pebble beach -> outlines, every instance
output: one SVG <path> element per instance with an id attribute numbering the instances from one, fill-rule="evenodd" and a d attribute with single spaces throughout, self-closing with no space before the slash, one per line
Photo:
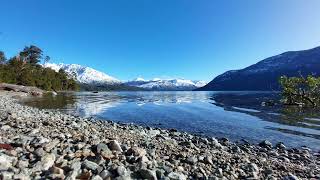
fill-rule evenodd
<path id="1" fill-rule="evenodd" d="M 20 93 L 7 92 L 1 91 L 0 96 L 0 179 L 19 179 L 23 180 L 34 179 L 89 179 L 96 180 L 119 179 L 166 179 L 170 180 L 197 179 L 283 179 L 291 180 L 300 179 L 320 179 L 320 157 L 319 150 L 312 150 L 306 147 L 298 148 L 287 148 L 285 143 L 272 144 L 266 140 L 258 144 L 252 144 L 248 142 L 231 142 L 226 138 L 202 137 L 171 129 L 162 129 L 140 126 L 133 124 L 121 124 L 110 121 L 79 117 L 53 110 L 43 110 L 27 106 L 19 103 L 19 97 L 27 95 Z"/>

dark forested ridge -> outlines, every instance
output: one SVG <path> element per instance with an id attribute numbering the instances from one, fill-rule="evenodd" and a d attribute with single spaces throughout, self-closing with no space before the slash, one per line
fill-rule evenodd
<path id="1" fill-rule="evenodd" d="M 98 84 L 100 85 L 93 84 L 95 85 L 89 84 L 85 84 L 81 83 L 80 86 L 80 90 L 83 91 L 146 91 L 145 89 L 136 87 L 129 86 L 122 83 L 120 84 Z"/>
<path id="2" fill-rule="evenodd" d="M 293 51 L 282 53 L 282 54 L 265 59 L 255 64 L 240 70 L 236 70 L 228 71 L 218 76 L 205 86 L 196 90 L 211 91 L 231 91 L 262 90 L 266 91 L 275 90 L 280 90 L 280 85 L 278 81 L 280 77 L 284 75 L 290 77 L 294 77 L 299 76 L 307 77 L 308 75 L 319 76 L 320 74 L 320 46 L 312 49 L 300 51 Z"/>
<path id="3" fill-rule="evenodd" d="M 78 90 L 79 86 L 75 80 L 71 78 L 62 70 L 56 72 L 49 68 L 45 68 L 38 64 L 42 61 L 47 62 L 50 60 L 50 56 L 43 56 L 42 50 L 36 46 L 32 45 L 26 47 L 14 57 L 7 59 L 4 52 L 0 50 L 0 82 L 22 85 L 29 86 L 34 86 L 46 90 L 50 91 L 52 90 L 56 91 L 71 90 Z"/>

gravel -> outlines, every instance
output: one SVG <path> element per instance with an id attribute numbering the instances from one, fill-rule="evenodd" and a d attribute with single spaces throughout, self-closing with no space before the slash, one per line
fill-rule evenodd
<path id="1" fill-rule="evenodd" d="M 9 93 L 0 93 L 0 179 L 92 179 L 96 180 L 107 179 L 212 179 L 320 179 L 320 154 L 307 148 L 295 149 L 288 149 L 283 143 L 279 143 L 274 146 L 268 141 L 263 141 L 257 145 L 247 143 L 241 144 L 234 143 L 225 138 L 220 139 L 200 137 L 183 132 L 154 128 L 146 128 L 132 124 L 120 124 L 109 121 L 100 120 L 91 118 L 87 119 L 62 113 L 54 110 L 42 110 L 22 105 Z"/>

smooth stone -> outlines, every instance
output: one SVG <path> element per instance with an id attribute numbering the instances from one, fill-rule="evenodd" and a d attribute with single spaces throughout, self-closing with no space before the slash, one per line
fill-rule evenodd
<path id="1" fill-rule="evenodd" d="M 23 168 L 27 168 L 29 164 L 30 163 L 26 160 L 19 160 L 16 166 L 21 169 Z"/>
<path id="2" fill-rule="evenodd" d="M 34 154 L 38 156 L 39 157 L 40 157 L 44 156 L 46 152 L 44 150 L 42 147 L 37 148 L 34 152 Z"/>
<path id="3" fill-rule="evenodd" d="M 93 171 L 98 170 L 96 169 L 100 166 L 94 162 L 87 160 L 86 159 L 83 163 L 83 165 L 86 169 L 93 170 Z"/>
<path id="4" fill-rule="evenodd" d="M 79 175 L 81 168 L 81 163 L 80 161 L 76 161 L 72 163 L 71 166 L 72 171 L 69 172 L 67 178 L 66 176 L 66 180 L 75 180 L 78 175 Z"/>
<path id="5" fill-rule="evenodd" d="M 1 172 L 0 175 L 0 179 L 3 180 L 11 180 L 14 178 L 11 178 L 15 175 L 14 174 L 13 172 L 3 171 L 5 172 Z"/>
<path id="6" fill-rule="evenodd" d="M 139 172 L 142 178 L 152 180 L 157 180 L 156 172 L 152 170 L 146 169 L 140 169 Z"/>
<path id="7" fill-rule="evenodd" d="M 13 179 L 22 180 L 30 180 L 30 179 L 29 175 L 24 174 L 20 173 L 19 174 L 15 174 L 13 177 Z"/>
<path id="8" fill-rule="evenodd" d="M 139 158 L 139 162 L 144 163 L 148 162 L 150 160 L 145 156 L 143 156 Z"/>
<path id="9" fill-rule="evenodd" d="M 112 178 L 110 177 L 112 177 L 112 173 L 111 172 L 107 170 L 102 170 L 104 171 L 100 172 L 100 174 L 99 174 L 102 179 Z"/>
<path id="10" fill-rule="evenodd" d="M 65 179 L 64 172 L 64 170 L 60 168 L 53 166 L 51 169 L 52 174 L 50 175 L 52 178 L 53 179 Z"/>
<path id="11" fill-rule="evenodd" d="M 49 168 L 53 166 L 56 158 L 54 154 L 50 153 L 51 154 L 45 154 L 41 159 L 41 161 L 36 164 L 36 169 L 34 170 L 40 171 L 44 170 L 48 170 Z"/>
<path id="12" fill-rule="evenodd" d="M 12 128 L 10 127 L 12 126 L 7 125 L 3 125 L 1 128 L 1 130 L 6 131 Z"/>
<path id="13" fill-rule="evenodd" d="M 126 154 L 130 156 L 131 155 L 141 157 L 141 156 L 145 156 L 147 153 L 145 149 L 137 147 L 133 147 L 129 149 Z"/>
<path id="14" fill-rule="evenodd" d="M 60 141 L 56 139 L 57 140 L 54 140 L 45 145 L 44 150 L 48 152 L 49 152 L 58 145 Z"/>
<path id="15" fill-rule="evenodd" d="M 216 138 L 211 138 L 211 140 L 212 146 L 217 148 L 220 149 L 222 148 L 222 145 L 220 144 Z"/>
<path id="16" fill-rule="evenodd" d="M 195 156 L 190 156 L 192 157 L 187 158 L 186 162 L 187 160 L 187 164 L 188 163 L 192 165 L 196 164 L 198 160 Z"/>
<path id="17" fill-rule="evenodd" d="M 150 130 L 148 134 L 149 134 L 149 136 L 153 137 L 161 133 L 160 132 L 159 130 Z"/>
<path id="18" fill-rule="evenodd" d="M 14 167 L 14 162 L 18 160 L 17 159 L 16 157 L 9 156 L 5 154 L 0 154 L 0 171 L 5 171 L 12 167 L 13 165 Z"/>
<path id="19" fill-rule="evenodd" d="M 289 174 L 289 175 L 284 177 L 283 180 L 298 180 L 300 179 L 296 176 L 290 173 Z"/>
<path id="20" fill-rule="evenodd" d="M 125 176 L 127 171 L 125 167 L 123 166 L 118 166 L 116 170 L 116 171 L 119 176 Z"/>
<path id="21" fill-rule="evenodd" d="M 123 151 L 119 143 L 117 142 L 119 141 L 113 140 L 111 142 L 110 140 L 109 146 L 112 151 L 116 151 L 123 152 Z"/>
<path id="22" fill-rule="evenodd" d="M 212 157 L 213 156 L 205 156 L 204 158 L 204 162 L 207 164 L 211 164 L 212 165 L 213 164 Z"/>
<path id="23" fill-rule="evenodd" d="M 220 177 L 224 176 L 223 175 L 223 170 L 220 168 L 218 168 L 216 172 L 216 174 Z"/>
<path id="24" fill-rule="evenodd" d="M 251 172 L 259 172 L 259 170 L 258 166 L 254 163 L 250 163 L 247 167 L 247 169 Z"/>
<path id="25" fill-rule="evenodd" d="M 91 180 L 103 180 L 103 178 L 102 178 L 98 175 L 96 175 L 92 177 Z"/>
<path id="26" fill-rule="evenodd" d="M 168 174 L 169 179 L 172 180 L 186 180 L 186 176 L 184 175 L 185 174 L 172 172 Z"/>
<path id="27" fill-rule="evenodd" d="M 107 147 L 109 146 L 103 143 L 99 143 L 97 146 L 97 153 L 101 153 L 103 151 L 110 151 L 109 147 Z"/>

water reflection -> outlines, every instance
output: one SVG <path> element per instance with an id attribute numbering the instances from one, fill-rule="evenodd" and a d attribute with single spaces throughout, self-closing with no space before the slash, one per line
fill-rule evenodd
<path id="1" fill-rule="evenodd" d="M 77 101 L 76 95 L 73 93 L 59 93 L 58 95 L 54 96 L 50 94 L 46 94 L 42 97 L 38 98 L 30 97 L 28 97 L 25 99 L 24 100 L 27 105 L 38 107 L 44 109 L 66 109 L 66 108 L 74 106 L 74 105 Z"/>
<path id="2" fill-rule="evenodd" d="M 281 96 L 277 93 L 269 92 L 171 92 L 104 92 L 95 94 L 90 92 L 62 93 L 56 96 L 47 96 L 40 98 L 29 99 L 24 103 L 41 108 L 50 109 L 57 109 L 65 112 L 88 117 L 91 116 L 123 122 L 131 122 L 144 125 L 155 126 L 163 128 L 175 128 L 181 130 L 210 136 L 227 137 L 236 140 L 245 139 L 257 142 L 263 139 L 267 139 L 273 142 L 281 141 L 285 142 L 290 146 L 296 146 L 307 145 L 313 148 L 320 149 L 320 111 L 313 109 L 302 109 L 295 107 L 283 107 L 276 103 L 274 106 L 260 106 L 263 101 L 273 100 L 277 102 Z"/>
<path id="3" fill-rule="evenodd" d="M 268 129 L 279 131 L 290 134 L 320 139 L 320 133 L 319 135 L 320 125 L 320 121 L 315 117 L 320 117 L 320 113 L 319 109 L 311 108 L 303 108 L 296 106 L 282 106 L 279 102 L 280 98 L 280 94 L 276 93 L 269 93 L 267 92 L 263 93 L 259 93 L 229 94 L 230 93 L 222 94 L 215 94 L 210 98 L 214 100 L 213 104 L 222 107 L 227 111 L 235 111 L 245 113 L 254 116 L 258 117 L 262 120 L 291 126 L 296 127 L 302 127 L 298 130 L 290 129 L 285 129 L 277 127 L 265 127 Z M 276 104 L 272 106 L 263 106 L 260 104 L 271 100 Z"/>
<path id="4" fill-rule="evenodd" d="M 319 130 L 320 121 L 316 119 L 320 116 L 320 109 L 312 108 L 303 108 L 296 106 L 283 106 L 278 103 L 280 99 L 280 95 L 276 93 L 253 93 L 251 94 L 215 94 L 210 98 L 216 101 L 212 104 L 222 107 L 226 110 L 231 111 L 237 111 L 260 117 L 262 119 L 269 121 L 290 125 L 313 128 Z M 262 106 L 261 103 L 271 100 L 277 103 L 273 106 Z"/>

